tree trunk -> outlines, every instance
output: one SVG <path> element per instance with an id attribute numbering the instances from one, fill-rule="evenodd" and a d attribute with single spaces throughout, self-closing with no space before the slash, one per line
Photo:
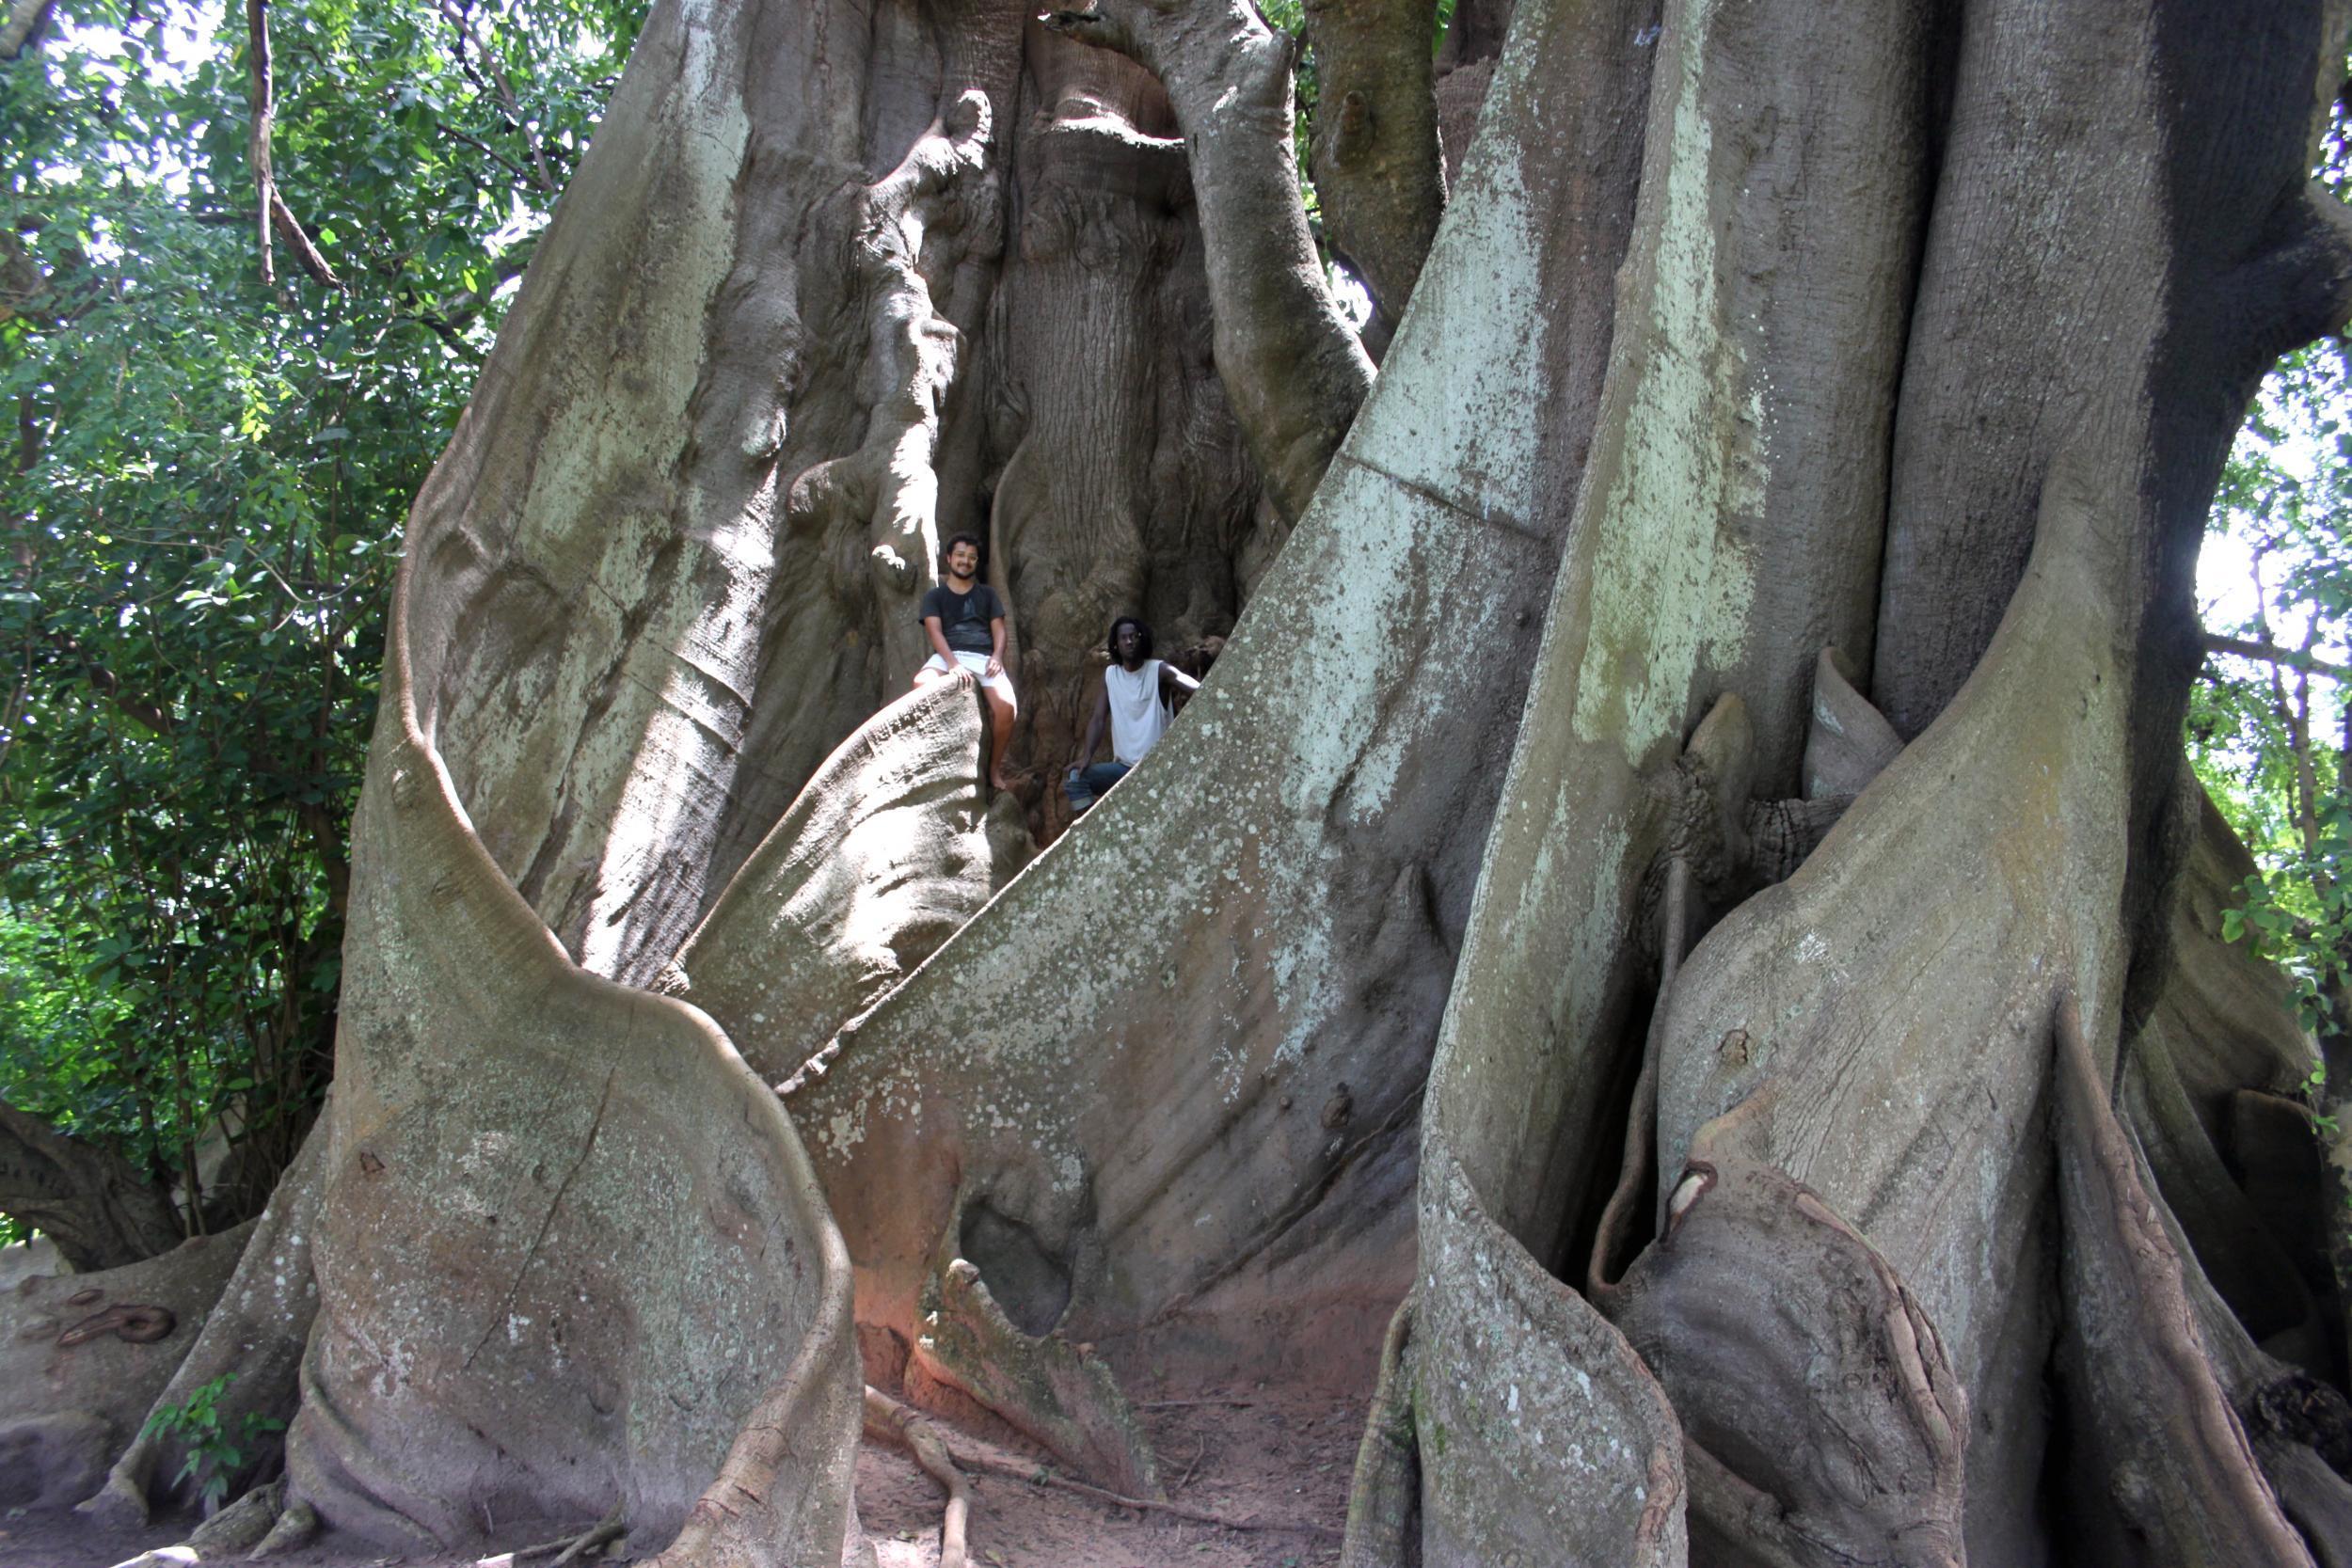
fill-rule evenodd
<path id="1" fill-rule="evenodd" d="M 861 1370 L 920 1403 L 976 1397 L 1083 1469 L 1148 1491 L 1157 1473 L 1126 1389 L 1288 1376 L 1379 1394 L 1363 1449 L 1348 1562 L 1932 1563 L 2185 1559 L 2219 1541 L 2344 1561 L 2342 1330 L 2308 1131 L 2277 1098 L 2310 1069 L 2275 980 L 2213 938 L 2229 847 L 2180 776 L 2181 704 L 2200 649 L 2185 585 L 2219 458 L 2266 357 L 2352 313 L 2352 245 L 2305 180 L 2312 87 L 2344 52 L 2340 8 L 2291 0 L 2250 19 L 2201 5 L 1532 0 L 1459 8 L 1431 112 L 1482 116 L 1424 260 L 1430 145 L 1347 192 L 1348 89 L 1328 103 L 1332 231 L 1405 311 L 1378 378 L 1324 290 L 1293 166 L 1287 45 L 1227 0 L 1111 0 L 1039 21 L 998 0 L 715 7 L 659 6 L 453 444 L 416 504 L 356 851 L 335 1104 L 318 1132 L 317 1306 L 287 1470 L 329 1523 L 424 1550 L 521 1517 L 624 1515 L 672 1563 L 831 1561 L 858 1541 L 850 1489 Z M 1120 790 L 1014 879 L 1089 696 L 1109 617 L 1140 610 L 1178 639 L 1233 633 L 1208 687 Z M 942 533 L 985 533 L 1017 637 L 1016 799 L 986 794 L 981 709 L 961 678 L 900 700 Z M 1397 8 L 1367 34 L 1360 130 L 1425 87 Z"/>

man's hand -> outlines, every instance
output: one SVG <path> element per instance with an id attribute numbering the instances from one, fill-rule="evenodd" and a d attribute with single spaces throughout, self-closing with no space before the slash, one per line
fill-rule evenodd
<path id="1" fill-rule="evenodd" d="M 984 674 L 985 678 L 993 678 L 1003 674 L 1003 666 L 1000 658 L 992 655 L 986 663 Z"/>

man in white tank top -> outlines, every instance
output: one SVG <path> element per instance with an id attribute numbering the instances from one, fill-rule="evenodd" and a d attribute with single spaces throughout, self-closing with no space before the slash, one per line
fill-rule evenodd
<path id="1" fill-rule="evenodd" d="M 1084 812 L 1134 767 L 1156 744 L 1171 721 L 1174 692 L 1198 689 L 1198 681 L 1152 656 L 1152 637 L 1150 626 L 1131 616 L 1114 621 L 1106 642 L 1111 660 L 1096 691 L 1084 739 L 1064 783 L 1074 812 Z M 1114 760 L 1103 764 L 1092 761 L 1108 727 Z"/>

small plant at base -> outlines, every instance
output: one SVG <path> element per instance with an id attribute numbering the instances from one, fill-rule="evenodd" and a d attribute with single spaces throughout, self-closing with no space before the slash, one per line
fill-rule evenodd
<path id="1" fill-rule="evenodd" d="M 218 1404 L 236 1374 L 230 1371 L 196 1387 L 183 1404 L 159 1406 L 151 1416 L 143 1431 L 148 1435 L 177 1437 L 186 1448 L 186 1459 L 173 1481 L 196 1479 L 205 1514 L 215 1513 L 233 1477 L 245 1466 L 247 1451 L 258 1438 L 284 1430 L 284 1421 L 254 1412 L 246 1412 L 230 1427 Z"/>

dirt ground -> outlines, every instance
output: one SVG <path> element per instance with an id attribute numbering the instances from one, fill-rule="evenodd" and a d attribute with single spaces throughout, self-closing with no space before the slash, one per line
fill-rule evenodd
<path id="1" fill-rule="evenodd" d="M 1317 1568 L 1337 1562 L 1348 1487 L 1362 1419 L 1362 1402 L 1245 1388 L 1144 1405 L 1142 1415 L 1156 1449 L 1168 1501 L 1253 1526 L 1233 1528 L 1110 1505 L 1063 1489 L 965 1465 L 975 1500 L 967 1535 L 972 1563 L 991 1568 Z M 943 1494 L 904 1452 L 868 1440 L 858 1456 L 856 1496 L 861 1519 L 882 1568 L 937 1568 Z M 186 1522 L 134 1532 L 97 1532 L 68 1517 L 27 1515 L 0 1521 L 0 1568 L 103 1568 L 184 1537 Z M 388 1559 L 378 1549 L 330 1535 L 275 1560 L 293 1568 L 466 1568 L 475 1558 Z M 960 1460 L 986 1456 L 1033 1476 L 1045 1465 L 1042 1452 L 998 1430 L 989 1440 L 949 1428 L 948 1438 Z M 531 1543 L 499 1542 L 501 1550 Z"/>

